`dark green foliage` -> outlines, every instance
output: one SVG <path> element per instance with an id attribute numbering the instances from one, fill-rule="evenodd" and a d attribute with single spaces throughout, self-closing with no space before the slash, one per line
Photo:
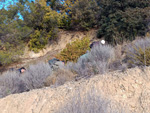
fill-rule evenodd
<path id="1" fill-rule="evenodd" d="M 17 48 L 16 53 L 20 50 L 24 50 L 24 45 L 28 44 L 29 48 L 35 52 L 38 52 L 39 50 L 44 48 L 47 43 L 51 40 L 56 40 L 57 34 L 58 29 L 73 30 L 88 30 L 92 28 L 99 28 L 98 35 L 99 38 L 103 37 L 109 42 L 114 44 L 121 43 L 125 40 L 134 40 L 136 36 L 143 36 L 150 31 L 149 25 L 150 21 L 150 0 L 64 0 L 38 0 L 34 2 L 31 2 L 27 0 L 20 0 L 15 4 L 8 6 L 7 10 L 4 9 L 0 9 L 0 38 L 1 42 L 0 46 L 0 50 L 4 56 L 8 56 L 12 55 L 11 51 Z M 22 21 L 18 15 L 19 12 L 23 19 Z M 4 53 L 9 53 L 11 54 L 4 55 Z M 20 54 L 16 55 L 19 56 Z"/>
<path id="2" fill-rule="evenodd" d="M 60 11 L 60 13 L 67 13 L 68 17 L 66 22 L 65 20 L 65 23 L 68 22 L 68 23 L 64 25 L 66 26 L 63 28 L 73 30 L 89 30 L 91 28 L 96 27 L 98 22 L 98 18 L 100 17 L 100 8 L 98 4 L 98 1 L 96 0 L 68 0 L 62 1 L 64 0 L 55 0 L 56 2 L 58 4 L 57 2 L 62 3 L 56 6 L 60 8 L 58 8 L 56 9 Z M 54 1 L 52 0 L 47 0 L 50 1 Z"/>
<path id="3" fill-rule="evenodd" d="M 101 2 L 101 6 L 102 10 L 100 22 L 100 28 L 98 32 L 98 37 L 105 37 L 106 40 L 113 43 L 114 44 L 118 43 L 122 43 L 125 40 L 134 40 L 136 36 L 144 36 L 147 28 L 147 24 L 146 19 L 150 16 L 148 13 L 148 12 L 150 8 L 150 0 L 145 0 L 147 1 L 141 0 L 142 1 L 136 0 L 131 0 L 133 1 L 125 0 L 102 0 Z"/>
<path id="4" fill-rule="evenodd" d="M 16 14 L 16 9 L 12 9 L 15 7 L 10 7 L 10 9 L 9 10 L 1 9 L 0 12 L 0 64 L 2 65 L 6 65 L 11 63 L 17 60 L 19 57 L 23 52 L 24 47 L 25 43 L 23 41 L 23 37 L 31 31 L 31 29 L 26 26 L 23 25 L 23 21 L 18 19 L 18 16 L 14 15 L 12 15 L 12 13 Z"/>
<path id="5" fill-rule="evenodd" d="M 71 14 L 70 14 L 72 22 L 71 25 L 72 26 L 75 28 L 73 29 L 88 30 L 96 25 L 98 22 L 97 23 L 99 16 L 99 12 L 100 8 L 97 3 L 96 0 L 79 0 L 76 4 L 75 3 L 71 9 Z"/>
<path id="6" fill-rule="evenodd" d="M 44 48 L 47 43 L 48 45 L 48 39 L 49 41 L 52 37 L 56 37 L 54 31 L 54 30 L 48 32 L 40 30 L 39 32 L 39 30 L 35 30 L 33 34 L 30 35 L 30 39 L 31 38 L 29 42 L 29 49 L 35 51 L 33 52 L 38 52 L 39 50 Z"/>

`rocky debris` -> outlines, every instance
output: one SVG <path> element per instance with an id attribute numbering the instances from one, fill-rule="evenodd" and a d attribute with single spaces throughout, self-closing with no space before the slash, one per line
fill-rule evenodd
<path id="1" fill-rule="evenodd" d="M 51 88 L 49 87 L 41 89 L 33 90 L 29 92 L 18 94 L 11 95 L 4 98 L 0 99 L 0 113 L 55 113 L 64 107 L 69 103 L 70 99 L 74 97 L 75 94 L 80 93 L 80 98 L 82 99 L 86 93 L 91 93 L 88 91 L 93 91 L 93 88 L 96 93 L 96 94 L 100 94 L 102 98 L 105 98 L 112 101 L 112 102 L 116 102 L 111 104 L 111 108 L 118 105 L 121 106 L 126 106 L 129 111 L 124 113 L 149 113 L 150 109 L 150 67 L 146 67 L 145 69 L 133 68 L 135 69 L 129 69 L 126 71 L 122 73 L 123 72 L 113 72 L 102 75 L 98 75 L 93 77 L 89 79 L 82 79 L 79 81 L 73 82 L 68 82 L 65 84 L 56 88 Z"/>

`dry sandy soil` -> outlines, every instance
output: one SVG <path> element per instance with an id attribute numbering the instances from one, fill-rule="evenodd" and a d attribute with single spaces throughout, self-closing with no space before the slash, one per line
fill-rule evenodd
<path id="1" fill-rule="evenodd" d="M 76 93 L 80 94 L 80 99 L 84 98 L 85 94 L 88 93 L 95 92 L 95 95 L 101 95 L 102 98 L 112 101 L 111 105 L 111 109 L 115 109 L 116 111 L 118 108 L 118 113 L 122 113 L 120 108 L 122 107 L 123 108 L 129 110 L 127 111 L 124 110 L 124 113 L 150 113 L 150 67 L 146 67 L 145 69 L 133 68 L 135 69 L 130 69 L 124 72 L 113 72 L 102 75 L 98 75 L 90 78 L 91 79 L 82 79 L 79 81 L 75 81 L 77 82 L 72 81 L 67 83 L 62 86 L 55 88 L 51 88 L 49 87 L 41 89 L 34 90 L 27 92 L 19 94 L 10 95 L 4 98 L 0 99 L 0 113 L 54 113 L 58 112 L 63 113 L 63 111 L 59 111 L 62 109 L 67 105 L 74 96 Z M 112 113 L 116 113 L 117 112 L 110 112 Z M 76 98 L 74 102 L 77 100 Z"/>
<path id="2" fill-rule="evenodd" d="M 57 40 L 56 41 L 52 41 L 45 47 L 46 48 L 42 50 L 37 53 L 32 52 L 34 51 L 29 51 L 27 45 L 25 48 L 24 54 L 25 55 L 21 56 L 21 60 L 16 63 L 14 63 L 6 67 L 0 67 L 0 71 L 1 71 L 11 68 L 15 68 L 26 67 L 31 64 L 33 64 L 40 61 L 45 61 L 49 60 L 53 58 L 64 48 L 65 48 L 66 44 L 71 42 L 77 39 L 81 39 L 86 36 L 88 36 L 91 42 L 96 41 L 94 40 L 98 40 L 96 35 L 97 30 L 93 29 L 89 31 L 79 32 L 81 31 L 60 31 L 58 34 Z"/>

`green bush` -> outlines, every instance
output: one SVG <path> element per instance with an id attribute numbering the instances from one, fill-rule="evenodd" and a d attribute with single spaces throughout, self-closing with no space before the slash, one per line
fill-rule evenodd
<path id="1" fill-rule="evenodd" d="M 29 49 L 35 51 L 33 52 L 37 52 L 41 49 L 43 49 L 48 42 L 48 37 L 52 37 L 51 36 L 50 32 L 49 34 L 44 33 L 46 34 L 42 33 L 42 31 L 35 30 L 37 31 L 33 32 L 35 33 L 30 35 L 31 38 L 29 42 Z"/>
<path id="2" fill-rule="evenodd" d="M 82 55 L 86 53 L 86 51 L 90 49 L 89 46 L 90 42 L 88 37 L 84 37 L 84 38 L 80 40 L 81 39 L 78 39 L 73 42 L 66 45 L 66 48 L 61 51 L 56 57 L 61 60 L 67 62 L 67 61 L 71 61 L 76 62 L 78 58 Z"/>
<path id="3" fill-rule="evenodd" d="M 24 52 L 21 50 L 15 51 L 17 50 L 13 51 L 15 50 L 9 51 L 0 50 L 0 65 L 5 66 L 5 65 L 9 65 L 9 64 L 14 62 L 18 60 L 19 60 L 19 55 L 20 55 Z"/>
<path id="4" fill-rule="evenodd" d="M 20 44 L 21 45 L 16 45 L 16 46 L 13 44 L 8 43 L 10 42 L 3 43 L 1 40 L 0 42 L 0 65 L 2 66 L 9 65 L 9 64 L 14 62 L 18 60 L 20 55 L 24 54 L 23 53 L 23 49 L 24 45 L 21 41 Z"/>
<path id="5" fill-rule="evenodd" d="M 4 52 L 5 51 L 0 51 L 0 61 L 1 65 L 5 65 L 11 63 L 12 61 L 10 53 Z"/>
<path id="6" fill-rule="evenodd" d="M 68 5 L 66 8 L 67 10 L 68 8 L 69 14 L 69 15 L 71 18 L 71 25 L 70 23 L 71 29 L 82 30 L 91 30 L 89 29 L 95 27 L 98 23 L 97 19 L 99 18 L 100 12 L 100 6 L 99 8 L 98 4 L 96 0 L 78 0 L 76 1 L 71 3 L 71 2 L 72 1 L 67 1 L 70 2 L 70 4 L 69 6 L 67 2 L 66 0 L 66 5 Z M 71 8 L 70 6 L 71 4 Z"/>

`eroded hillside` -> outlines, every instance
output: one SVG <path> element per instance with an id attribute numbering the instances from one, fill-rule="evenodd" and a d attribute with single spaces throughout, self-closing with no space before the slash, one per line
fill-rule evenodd
<path id="1" fill-rule="evenodd" d="M 145 69 L 133 68 L 135 69 L 130 69 L 124 72 L 114 72 L 103 75 L 98 75 L 93 77 L 89 79 L 83 79 L 79 81 L 75 82 L 69 82 L 64 85 L 57 88 L 52 88 L 48 87 L 43 89 L 34 90 L 20 94 L 11 95 L 4 98 L 0 99 L 0 113 L 57 113 L 55 112 L 62 113 L 69 113 L 73 112 L 73 113 L 86 111 L 86 113 L 96 112 L 98 113 L 102 112 L 103 113 L 117 113 L 123 113 L 121 112 L 128 113 L 149 113 L 150 109 L 150 81 L 149 83 L 150 77 L 150 67 L 146 67 Z M 96 103 L 98 98 L 95 97 L 100 97 L 101 99 L 100 103 Z M 101 108 L 97 111 L 92 111 L 95 110 L 91 108 Z M 87 97 L 93 97 L 91 98 L 85 98 Z M 89 111 L 86 110 L 91 110 Z"/>
<path id="2" fill-rule="evenodd" d="M 58 39 L 56 41 L 52 41 L 47 45 L 46 45 L 45 49 L 43 49 L 37 53 L 32 52 L 34 51 L 29 51 L 29 49 L 26 45 L 25 49 L 24 54 L 21 58 L 21 61 L 20 61 L 9 66 L 6 68 L 19 68 L 23 66 L 28 66 L 28 65 L 33 63 L 35 62 L 42 61 L 46 61 L 46 60 L 54 58 L 58 52 L 60 52 L 64 47 L 65 49 L 66 44 L 71 42 L 77 39 L 81 39 L 87 36 L 88 36 L 91 42 L 97 40 L 98 40 L 96 34 L 97 36 L 97 30 L 95 29 L 91 29 L 93 30 L 81 32 L 79 31 L 60 31 L 58 34 Z"/>

